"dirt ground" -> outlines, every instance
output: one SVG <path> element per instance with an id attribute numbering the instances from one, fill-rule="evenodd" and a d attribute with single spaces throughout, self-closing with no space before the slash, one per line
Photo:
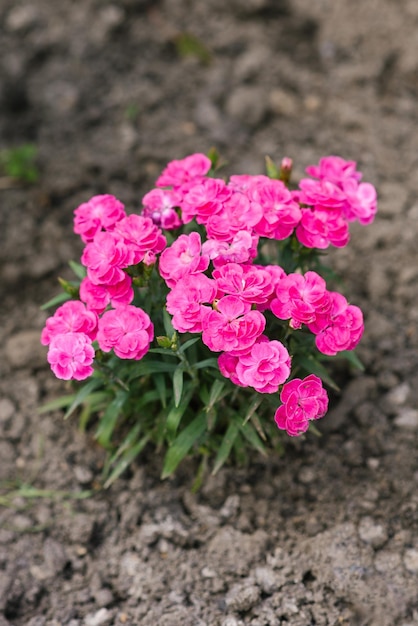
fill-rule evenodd
<path id="1" fill-rule="evenodd" d="M 39 181 L 27 186 L 0 180 L 0 626 L 326 626 L 411 626 L 418 623 L 418 288 L 417 239 L 418 229 L 418 3 L 414 0 L 286 0 L 71 0 L 0 0 L 0 150 L 32 142 L 38 148 Z M 263 173 L 265 154 L 278 161 L 286 154 L 294 159 L 297 178 L 323 155 L 334 154 L 357 161 L 365 179 L 379 188 L 379 214 L 373 226 L 353 228 L 349 248 L 331 253 L 331 263 L 344 277 L 346 295 L 365 312 L 367 330 L 358 352 L 367 369 L 363 375 L 350 375 L 328 416 L 318 425 L 323 436 L 288 441 L 282 458 L 257 459 L 246 469 L 225 468 L 196 495 L 189 491 L 195 466 L 186 462 L 173 480 L 159 481 L 160 459 L 149 453 L 107 491 L 96 490 L 103 456 L 90 436 L 78 433 L 76 420 L 64 422 L 60 412 L 38 416 L 37 407 L 67 390 L 49 371 L 38 336 L 47 315 L 38 307 L 57 292 L 57 276 L 69 277 L 67 259 L 77 259 L 81 248 L 71 229 L 72 209 L 98 192 L 115 194 L 133 211 L 167 161 L 215 146 L 228 161 L 226 173 Z"/>

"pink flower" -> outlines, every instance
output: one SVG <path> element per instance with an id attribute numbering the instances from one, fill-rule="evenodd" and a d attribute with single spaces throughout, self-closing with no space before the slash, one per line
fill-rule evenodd
<path id="1" fill-rule="evenodd" d="M 110 303 L 115 307 L 119 304 L 130 304 L 134 297 L 131 277 L 125 274 L 123 278 L 120 282 L 113 285 L 106 285 L 94 284 L 87 276 L 83 279 L 80 285 L 80 300 L 85 303 L 88 310 L 94 311 L 98 314 L 102 313 Z"/>
<path id="2" fill-rule="evenodd" d="M 209 264 L 209 258 L 206 254 L 201 255 L 201 241 L 199 233 L 194 231 L 187 235 L 183 234 L 178 237 L 170 247 L 166 248 L 160 256 L 159 265 L 159 271 L 168 286 L 172 288 L 180 278 L 189 274 L 197 274 L 206 270 Z"/>
<path id="3" fill-rule="evenodd" d="M 203 329 L 202 340 L 212 351 L 217 352 L 223 351 L 230 352 L 235 355 L 249 350 L 256 340 L 262 333 L 265 327 L 266 322 L 264 316 L 259 311 L 251 310 L 251 305 L 243 301 L 236 296 L 230 295 L 222 298 L 218 301 L 216 308 L 204 316 L 202 323 Z"/>
<path id="4" fill-rule="evenodd" d="M 74 232 L 80 235 L 83 242 L 86 243 L 93 240 L 94 236 L 103 229 L 106 230 L 111 230 L 117 222 L 125 216 L 124 205 L 112 195 L 98 195 L 93 197 L 87 202 L 80 205 L 74 212 Z"/>
<path id="5" fill-rule="evenodd" d="M 263 211 L 263 215 L 261 219 L 254 227 L 254 231 L 261 236 L 274 239 L 281 240 L 285 239 L 291 235 L 301 218 L 301 211 L 299 205 L 294 201 L 290 192 L 282 182 L 278 180 L 269 180 L 269 183 L 258 187 L 254 195 L 261 206 Z"/>
<path id="6" fill-rule="evenodd" d="M 223 202 L 221 212 L 219 213 L 210 215 L 206 223 L 206 229 L 209 237 L 215 239 L 231 242 L 237 232 L 245 230 L 251 232 L 255 224 L 259 222 L 263 214 L 262 207 L 257 203 L 249 200 L 245 194 L 238 192 L 234 192 L 229 199 Z"/>
<path id="7" fill-rule="evenodd" d="M 156 182 L 156 187 L 178 187 L 190 181 L 202 178 L 207 174 L 211 167 L 211 161 L 206 155 L 199 153 L 195 153 L 181 160 L 174 160 L 168 163 L 168 164 Z"/>
<path id="8" fill-rule="evenodd" d="M 346 195 L 346 203 L 343 210 L 345 216 L 350 222 L 356 219 L 363 225 L 369 224 L 373 221 L 377 211 L 377 196 L 375 187 L 369 183 L 362 183 L 358 184 L 355 180 L 350 179 L 343 183 L 343 189 Z"/>
<path id="9" fill-rule="evenodd" d="M 274 393 L 278 391 L 279 386 L 285 382 L 289 376 L 291 363 L 289 354 L 287 350 L 281 342 L 275 340 L 271 341 L 258 341 L 251 347 L 250 351 L 239 356 L 235 371 L 237 377 L 243 386 L 252 386 L 256 391 L 262 393 Z"/>
<path id="10" fill-rule="evenodd" d="M 218 360 L 218 366 L 221 374 L 226 378 L 230 379 L 235 385 L 240 386 L 246 386 L 239 379 L 236 372 L 236 367 L 238 363 L 238 357 L 234 356 L 227 352 L 224 352 L 219 355 Z"/>
<path id="11" fill-rule="evenodd" d="M 83 380 L 89 377 L 94 371 L 92 365 L 95 354 L 91 340 L 87 335 L 81 332 L 70 332 L 62 334 L 58 334 L 52 337 L 49 347 L 47 358 L 53 372 L 57 378 L 65 380 Z"/>
<path id="12" fill-rule="evenodd" d="M 239 191 L 246 194 L 249 199 L 254 199 L 254 193 L 258 188 L 270 183 L 271 179 L 265 175 L 232 175 L 229 180 L 228 187 L 235 191 Z"/>
<path id="13" fill-rule="evenodd" d="M 122 305 L 114 310 L 106 311 L 100 319 L 97 340 L 101 349 L 106 353 L 113 349 L 116 355 L 122 359 L 128 359 L 139 360 L 148 352 L 150 343 L 153 339 L 154 333 L 153 325 L 148 315 L 141 308 L 131 305 Z"/>
<path id="14" fill-rule="evenodd" d="M 210 303 L 215 299 L 217 290 L 215 282 L 203 274 L 187 275 L 179 280 L 167 296 L 167 311 L 173 315 L 172 322 L 174 328 L 180 332 L 188 332 L 197 333 L 202 331 L 202 318 L 213 309 L 204 305 Z"/>
<path id="15" fill-rule="evenodd" d="M 312 176 L 319 179 L 328 181 L 336 185 L 341 186 L 346 181 L 350 179 L 356 181 L 360 180 L 362 176 L 361 172 L 356 171 L 356 162 L 352 161 L 346 161 L 338 156 L 328 156 L 320 159 L 319 165 L 311 165 L 306 168 L 306 172 Z"/>
<path id="16" fill-rule="evenodd" d="M 52 316 L 46 320 L 46 324 L 41 335 L 41 341 L 42 345 L 49 345 L 54 336 L 71 333 L 79 333 L 87 335 L 91 340 L 95 339 L 98 321 L 98 317 L 95 312 L 87 310 L 85 305 L 81 301 L 69 300 L 59 307 Z"/>
<path id="17" fill-rule="evenodd" d="M 286 277 L 281 279 L 276 287 L 276 296 L 271 303 L 271 311 L 280 319 L 290 319 L 290 326 L 296 329 L 300 328 L 302 324 L 309 324 L 315 321 L 316 317 L 320 314 L 326 313 L 330 308 L 330 298 L 329 293 L 326 289 L 326 284 L 323 278 L 313 271 L 308 271 L 304 276 L 295 273 L 290 274 Z"/>
<path id="18" fill-rule="evenodd" d="M 311 323 L 307 326 L 316 336 L 315 342 L 319 351 L 327 355 L 332 356 L 344 350 L 350 350 L 354 349 L 360 340 L 364 330 L 363 317 L 361 310 L 357 306 L 349 305 L 345 297 L 337 292 L 329 292 L 331 307 L 328 313 L 320 315 Z"/>
<path id="19" fill-rule="evenodd" d="M 296 237 L 306 247 L 311 248 L 326 249 L 331 244 L 337 247 L 343 247 L 349 242 L 349 236 L 348 223 L 342 216 L 339 210 L 332 210 L 317 208 L 311 209 L 302 209 L 302 218 L 296 230 Z"/>
<path id="20" fill-rule="evenodd" d="M 118 283 L 123 280 L 124 276 L 123 268 L 127 268 L 130 263 L 130 253 L 121 236 L 114 232 L 98 232 L 93 241 L 88 243 L 83 252 L 81 259 L 82 264 L 87 268 L 87 273 L 89 278 L 93 283 L 110 285 Z"/>
<path id="21" fill-rule="evenodd" d="M 276 410 L 275 417 L 275 421 L 279 429 L 286 430 L 290 436 L 296 436 L 307 431 L 309 426 L 309 420 L 318 419 L 324 416 L 327 411 L 328 405 L 328 397 L 326 391 L 322 386 L 322 381 L 316 376 L 312 374 L 308 376 L 303 380 L 296 378 L 285 384 L 281 392 L 280 397 L 283 404 Z"/>
<path id="22" fill-rule="evenodd" d="M 166 247 L 166 238 L 162 235 L 161 231 L 154 223 L 151 218 L 140 215 L 131 214 L 119 222 L 115 228 L 115 232 L 123 239 L 129 256 L 129 260 L 128 265 L 135 265 L 143 260 L 147 252 L 159 253 Z"/>
<path id="23" fill-rule="evenodd" d="M 273 290 L 272 278 L 270 273 L 260 266 L 242 265 L 235 263 L 229 263 L 213 271 L 213 277 L 216 281 L 219 291 L 225 294 L 231 294 L 239 296 L 240 299 L 251 304 L 261 304 L 267 301 Z"/>
<path id="24" fill-rule="evenodd" d="M 181 204 L 182 216 L 184 223 L 188 223 L 195 217 L 198 224 L 205 224 L 208 220 L 210 216 L 220 213 L 223 208 L 223 202 L 229 198 L 231 194 L 230 190 L 222 179 L 212 178 L 206 178 L 195 185 L 191 187 L 185 195 Z"/>
<path id="25" fill-rule="evenodd" d="M 226 241 L 219 241 L 215 239 L 208 239 L 203 243 L 202 248 L 203 254 L 207 254 L 212 261 L 215 268 L 219 267 L 228 263 L 244 263 L 249 262 L 255 258 L 257 253 L 258 236 L 252 235 L 247 231 L 243 230 L 236 233 L 230 243 Z"/>
<path id="26" fill-rule="evenodd" d="M 340 209 L 343 207 L 346 197 L 345 193 L 335 184 L 327 180 L 322 180 L 302 179 L 299 184 L 301 192 L 300 195 L 300 201 L 304 204 L 316 206 L 319 206 L 330 209 Z"/>
<path id="27" fill-rule="evenodd" d="M 143 215 L 152 219 L 155 224 L 166 230 L 171 230 L 179 227 L 182 223 L 175 209 L 181 205 L 182 195 L 172 190 L 154 189 L 143 197 L 142 202 L 144 206 L 143 211 Z"/>

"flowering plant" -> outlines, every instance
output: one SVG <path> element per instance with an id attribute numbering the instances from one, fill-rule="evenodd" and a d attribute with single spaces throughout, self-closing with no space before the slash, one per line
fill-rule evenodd
<path id="1" fill-rule="evenodd" d="M 310 178 L 302 178 L 297 188 L 290 188 L 291 159 L 284 158 L 279 169 L 267 158 L 267 175 L 232 175 L 228 182 L 217 175 L 219 160 L 215 151 L 208 156 L 199 153 L 169 163 L 157 180 L 155 188 L 143 197 L 141 212 L 127 215 L 121 202 L 111 195 L 97 195 L 74 210 L 74 230 L 85 244 L 80 264 L 70 263 L 78 278 L 74 281 L 59 280 L 65 291 L 45 306 L 60 305 L 42 330 L 41 342 L 49 347 L 47 359 L 56 377 L 66 380 L 83 381 L 76 393 L 49 404 L 48 408 L 68 405 L 67 416 L 81 406 L 81 422 L 84 426 L 92 413 L 99 416 L 96 439 L 110 451 L 105 468 L 107 483 L 111 483 L 150 442 L 166 450 L 162 477 L 168 477 L 191 450 L 202 456 L 200 478 L 210 457 L 214 457 L 213 471 L 217 472 L 232 452 L 238 460 L 244 460 L 249 445 L 264 454 L 267 446 L 278 447 L 281 429 L 293 437 L 306 432 L 311 422 L 325 416 L 329 399 L 323 383 L 336 387 L 323 363 L 338 355 L 360 364 L 352 352 L 363 334 L 363 312 L 336 291 L 330 291 L 322 274 L 330 273 L 320 262 L 323 251 L 330 246 L 343 247 L 349 242 L 349 223 L 356 219 L 363 224 L 371 223 L 377 210 L 376 193 L 372 184 L 362 182 L 355 163 L 332 155 L 307 168 Z"/>

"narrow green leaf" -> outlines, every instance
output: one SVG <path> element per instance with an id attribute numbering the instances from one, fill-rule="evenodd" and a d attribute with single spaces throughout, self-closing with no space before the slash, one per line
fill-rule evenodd
<path id="1" fill-rule="evenodd" d="M 266 172 L 268 177 L 272 179 L 279 179 L 280 173 L 278 168 L 273 161 L 269 156 L 266 156 L 265 159 Z"/>
<path id="2" fill-rule="evenodd" d="M 207 411 L 213 407 L 220 397 L 225 387 L 226 382 L 221 380 L 215 379 L 210 390 L 209 397 L 208 406 L 207 404 L 206 411 Z"/>
<path id="3" fill-rule="evenodd" d="M 239 425 L 235 422 L 231 422 L 225 434 L 217 454 L 212 472 L 212 475 L 215 475 L 227 460 L 229 456 L 237 436 L 239 432 Z"/>
<path id="4" fill-rule="evenodd" d="M 251 423 L 252 422 L 248 422 L 244 425 L 242 424 L 240 418 L 238 425 L 241 433 L 254 448 L 264 456 L 267 455 L 265 447 Z"/>
<path id="5" fill-rule="evenodd" d="M 196 369 L 213 368 L 217 369 L 219 371 L 217 359 L 215 358 L 209 358 L 202 361 L 195 364 L 194 363 L 194 368 Z"/>
<path id="6" fill-rule="evenodd" d="M 83 387 L 82 386 L 75 395 L 74 399 L 64 416 L 64 419 L 66 419 L 85 401 L 88 396 L 100 386 L 102 385 L 102 381 L 99 379 L 93 379 Z"/>
<path id="7" fill-rule="evenodd" d="M 336 356 L 340 357 L 345 358 L 348 362 L 356 368 L 363 372 L 365 371 L 365 368 L 363 364 L 355 352 L 346 350 L 347 351 L 343 351 Z"/>
<path id="8" fill-rule="evenodd" d="M 194 444 L 196 443 L 206 430 L 206 421 L 204 413 L 200 413 L 177 437 L 168 451 L 165 457 L 161 479 L 164 479 L 170 476 L 185 457 Z"/>
<path id="9" fill-rule="evenodd" d="M 173 385 L 174 399 L 175 407 L 179 407 L 181 399 L 183 390 L 184 370 L 181 366 L 178 366 L 174 373 L 173 378 Z"/>
<path id="10" fill-rule="evenodd" d="M 66 301 L 71 300 L 71 296 L 67 293 L 61 293 L 49 300 L 40 307 L 41 310 L 46 310 L 53 307 Z"/>
<path id="11" fill-rule="evenodd" d="M 166 422 L 166 433 L 168 441 L 171 443 L 174 439 L 177 433 L 177 429 L 184 414 L 189 405 L 191 399 L 195 388 L 191 383 L 185 388 L 185 392 L 183 396 L 183 400 L 181 404 L 177 406 L 173 406 L 167 415 Z"/>
<path id="12" fill-rule="evenodd" d="M 76 276 L 81 280 L 82 280 L 86 277 L 87 273 L 87 271 L 85 267 L 81 264 L 72 260 L 70 260 L 68 264 Z"/>
<path id="13" fill-rule="evenodd" d="M 133 380 L 142 376 L 158 373 L 163 373 L 174 372 L 178 366 L 175 363 L 171 364 L 166 363 L 162 361 L 142 361 L 135 364 L 129 364 L 129 371 L 128 382 Z"/>
<path id="14" fill-rule="evenodd" d="M 140 453 L 148 442 L 150 437 L 146 434 L 142 439 L 124 453 L 115 467 L 109 477 L 104 484 L 104 488 L 108 488 L 129 466 L 133 461 Z"/>
<path id="15" fill-rule="evenodd" d="M 172 356 L 178 358 L 177 354 L 170 348 L 153 348 L 148 351 L 148 353 L 157 354 L 161 354 L 165 356 Z"/>
<path id="16" fill-rule="evenodd" d="M 200 340 L 200 337 L 196 337 L 190 339 L 180 346 L 178 353 L 183 353 L 190 347 Z"/>
<path id="17" fill-rule="evenodd" d="M 66 395 L 52 400 L 44 404 L 37 410 L 38 414 L 41 414 L 68 407 L 75 399 L 76 394 L 69 394 L 71 395 Z"/>
<path id="18" fill-rule="evenodd" d="M 243 421 L 243 425 L 244 425 L 250 420 L 257 410 L 262 402 L 264 398 L 260 395 L 256 396 L 255 396 L 250 404 L 246 414 Z"/>
<path id="19" fill-rule="evenodd" d="M 113 400 L 107 407 L 103 415 L 100 420 L 95 436 L 101 446 L 106 447 L 110 445 L 112 435 L 116 426 L 119 417 L 124 404 L 128 397 L 128 392 L 119 390 Z"/>
<path id="20" fill-rule="evenodd" d="M 154 375 L 153 379 L 156 389 L 158 393 L 159 399 L 163 408 L 166 408 L 167 402 L 167 393 L 166 380 L 164 375 L 158 373 Z"/>
<path id="21" fill-rule="evenodd" d="M 172 337 L 176 332 L 172 324 L 171 317 L 169 313 L 168 313 L 166 309 L 163 309 L 163 320 L 165 332 L 168 337 Z"/>

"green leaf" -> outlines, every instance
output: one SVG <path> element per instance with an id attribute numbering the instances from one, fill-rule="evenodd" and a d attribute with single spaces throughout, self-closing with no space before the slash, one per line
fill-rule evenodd
<path id="1" fill-rule="evenodd" d="M 254 448 L 264 456 L 268 456 L 264 445 L 262 441 L 259 437 L 251 422 L 247 422 L 246 424 L 242 424 L 240 418 L 238 418 L 238 425 L 241 433 Z"/>
<path id="2" fill-rule="evenodd" d="M 112 435 L 116 426 L 118 418 L 125 403 L 128 397 L 128 392 L 121 390 L 119 390 L 113 400 L 107 407 L 103 415 L 100 420 L 95 436 L 101 446 L 106 447 L 110 445 Z"/>
<path id="3" fill-rule="evenodd" d="M 176 332 L 172 324 L 171 317 L 169 313 L 168 313 L 166 309 L 163 309 L 163 320 L 165 332 L 168 337 L 172 337 Z"/>
<path id="4" fill-rule="evenodd" d="M 278 168 L 273 161 L 269 156 L 266 156 L 265 159 L 266 172 L 268 177 L 272 179 L 279 179 L 280 175 L 279 169 Z"/>
<path id="5" fill-rule="evenodd" d="M 102 380 L 92 378 L 85 386 L 81 387 L 75 395 L 74 399 L 68 409 L 64 416 L 64 420 L 65 419 L 69 418 L 74 411 L 87 399 L 90 394 L 103 384 Z"/>
<path id="6" fill-rule="evenodd" d="M 58 398 L 52 400 L 44 404 L 38 408 L 37 413 L 41 414 L 60 409 L 68 407 L 75 399 L 76 394 L 71 394 L 69 395 L 65 395 Z"/>
<path id="7" fill-rule="evenodd" d="M 45 303 L 39 308 L 42 310 L 46 310 L 53 307 L 66 301 L 71 300 L 71 296 L 67 293 L 60 293 Z"/>
<path id="8" fill-rule="evenodd" d="M 184 370 L 182 366 L 178 366 L 174 373 L 173 378 L 173 385 L 174 399 L 175 407 L 179 406 L 181 399 L 183 390 Z"/>
<path id="9" fill-rule="evenodd" d="M 104 484 L 104 488 L 108 488 L 129 466 L 133 461 L 140 453 L 148 442 L 151 436 L 147 435 L 144 435 L 135 445 L 129 448 L 124 452 L 116 466 L 113 470 L 109 477 Z"/>
<path id="10" fill-rule="evenodd" d="M 68 264 L 76 276 L 81 280 L 83 280 L 87 275 L 87 271 L 85 267 L 81 264 L 72 260 L 70 260 Z"/>
<path id="11" fill-rule="evenodd" d="M 171 442 L 173 441 L 176 435 L 178 427 L 183 416 L 185 412 L 188 407 L 192 397 L 195 389 L 194 385 L 190 384 L 186 389 L 186 392 L 183 396 L 183 401 L 181 405 L 177 405 L 173 406 L 167 415 L 166 422 L 166 431 L 167 439 Z"/>
<path id="12" fill-rule="evenodd" d="M 333 381 L 324 365 L 313 356 L 311 355 L 299 355 L 293 358 L 293 365 L 299 365 L 305 370 L 310 373 L 313 373 L 319 377 L 332 388 L 336 391 L 340 391 L 338 385 Z"/>
<path id="13" fill-rule="evenodd" d="M 190 339 L 183 344 L 181 346 L 178 351 L 179 353 L 183 353 L 190 347 L 200 340 L 200 337 L 196 337 Z"/>
<path id="14" fill-rule="evenodd" d="M 217 454 L 212 472 L 212 475 L 215 475 L 227 460 L 229 456 L 237 436 L 239 432 L 239 425 L 235 422 L 231 422 L 225 434 Z"/>
<path id="15" fill-rule="evenodd" d="M 226 381 L 215 379 L 210 390 L 209 397 L 208 405 L 206 407 L 206 411 L 209 411 L 219 399 L 226 385 Z"/>
<path id="16" fill-rule="evenodd" d="M 181 461 L 185 458 L 192 446 L 196 443 L 206 430 L 206 421 L 204 413 L 199 413 L 197 417 L 179 434 L 169 449 L 165 457 L 161 479 L 164 479 L 170 476 L 175 470 Z"/>
<path id="17" fill-rule="evenodd" d="M 206 65 L 210 63 L 211 59 L 211 54 L 209 50 L 202 41 L 198 39 L 195 35 L 186 32 L 182 32 L 175 36 L 174 42 L 177 53 L 180 57 L 192 56 L 198 59 L 202 64 Z"/>
<path id="18" fill-rule="evenodd" d="M 142 376 L 158 373 L 165 373 L 174 372 L 178 366 L 173 363 L 166 363 L 162 361 L 144 361 L 134 364 L 129 363 L 128 376 L 128 382 L 133 380 Z"/>
<path id="19" fill-rule="evenodd" d="M 214 368 L 218 370 L 219 372 L 218 363 L 218 362 L 216 358 L 209 358 L 204 360 L 193 365 L 194 368 L 197 369 L 210 368 Z"/>
<path id="20" fill-rule="evenodd" d="M 166 380 L 163 374 L 158 374 L 158 373 L 154 375 L 153 380 L 156 390 L 157 390 L 159 399 L 163 408 L 166 408 L 167 400 L 167 393 Z"/>
<path id="21" fill-rule="evenodd" d="M 243 421 L 243 425 L 245 425 L 251 418 L 255 413 L 263 401 L 264 398 L 260 395 L 256 395 L 258 396 L 253 397 L 253 399 L 249 406 L 249 407 Z"/>
<path id="22" fill-rule="evenodd" d="M 343 358 L 344 358 L 352 365 L 356 368 L 363 372 L 365 371 L 365 368 L 363 364 L 355 352 L 346 350 L 347 351 L 343 351 L 336 356 Z"/>

